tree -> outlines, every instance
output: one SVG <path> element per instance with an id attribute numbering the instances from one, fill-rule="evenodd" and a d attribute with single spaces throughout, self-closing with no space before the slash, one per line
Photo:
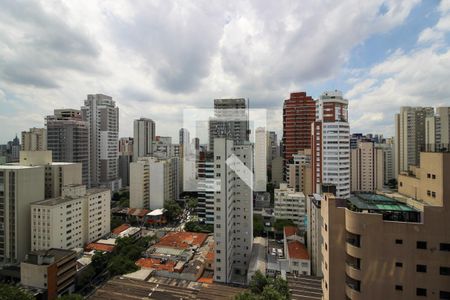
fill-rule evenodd
<path id="1" fill-rule="evenodd" d="M 263 219 L 261 215 L 255 215 L 257 214 L 253 215 L 253 235 L 256 236 L 263 236 L 264 232 L 264 226 Z"/>
<path id="2" fill-rule="evenodd" d="M 12 299 L 17 300 L 34 300 L 34 297 L 25 290 L 19 287 L 5 284 L 1 283 L 0 286 L 0 300 L 8 300 Z"/>
<path id="3" fill-rule="evenodd" d="M 92 258 L 92 265 L 96 273 L 98 274 L 105 270 L 108 264 L 110 258 L 110 254 L 97 251 Z"/>
<path id="4" fill-rule="evenodd" d="M 290 297 L 290 292 L 287 281 L 280 277 L 276 277 L 275 279 L 271 280 L 271 284 L 278 293 L 279 293 L 287 299 L 291 298 Z"/>
<path id="5" fill-rule="evenodd" d="M 268 278 L 259 271 L 257 271 L 253 276 L 249 284 L 250 289 L 252 293 L 258 294 L 262 293 L 263 290 L 265 286 L 269 283 Z"/>
<path id="6" fill-rule="evenodd" d="M 283 228 L 287 226 L 296 226 L 292 220 L 282 219 L 276 219 L 274 223 L 274 227 L 276 231 L 283 231 Z"/>
<path id="7" fill-rule="evenodd" d="M 187 206 L 190 210 L 194 210 L 197 207 L 198 203 L 198 199 L 196 198 L 191 197 L 187 202 Z"/>
<path id="8" fill-rule="evenodd" d="M 113 202 L 114 201 L 118 201 L 120 198 L 120 193 L 119 192 L 115 192 L 112 197 Z"/>
<path id="9" fill-rule="evenodd" d="M 91 263 L 84 269 L 83 269 L 79 275 L 77 275 L 76 281 L 76 285 L 77 289 L 80 289 L 84 287 L 89 284 L 92 279 L 95 275 L 96 273 L 94 268 Z"/>
<path id="10" fill-rule="evenodd" d="M 111 219 L 111 227 L 112 229 L 116 228 L 121 225 L 124 224 L 124 220 L 123 222 L 122 218 L 116 216 L 112 216 Z"/>
<path id="11" fill-rule="evenodd" d="M 166 210 L 165 215 L 166 213 L 166 216 L 169 221 L 173 221 L 181 214 L 182 210 L 182 209 L 178 203 L 175 201 L 171 200 L 169 201 L 165 201 L 164 206 L 164 207 Z"/>
<path id="12" fill-rule="evenodd" d="M 237 295 L 236 295 L 234 299 L 237 300 L 258 300 L 258 297 L 250 292 L 246 291 L 241 293 Z"/>
<path id="13" fill-rule="evenodd" d="M 124 256 L 123 256 L 117 255 L 119 256 L 114 256 L 111 260 L 108 266 L 109 271 L 112 276 L 125 274 L 128 273 L 133 272 L 138 270 L 139 268 L 133 261 Z"/>
<path id="14" fill-rule="evenodd" d="M 261 300 L 286 300 L 289 298 L 287 298 L 277 291 L 273 286 L 269 285 L 267 285 L 264 289 L 260 297 Z"/>

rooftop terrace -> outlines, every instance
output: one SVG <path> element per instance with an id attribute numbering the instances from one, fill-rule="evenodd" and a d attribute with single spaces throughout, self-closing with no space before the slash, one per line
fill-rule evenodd
<path id="1" fill-rule="evenodd" d="M 371 193 L 355 193 L 348 199 L 347 208 L 353 211 L 362 212 L 375 213 L 382 214 L 384 220 L 390 221 L 411 222 L 420 222 L 420 211 L 402 202 L 384 195 Z"/>

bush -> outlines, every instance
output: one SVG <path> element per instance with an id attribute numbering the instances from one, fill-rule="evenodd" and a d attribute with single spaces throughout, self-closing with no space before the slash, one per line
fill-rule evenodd
<path id="1" fill-rule="evenodd" d="M 0 300 L 8 300 L 12 299 L 17 300 L 34 300 L 33 296 L 23 289 L 16 286 L 9 285 L 0 283 Z"/>

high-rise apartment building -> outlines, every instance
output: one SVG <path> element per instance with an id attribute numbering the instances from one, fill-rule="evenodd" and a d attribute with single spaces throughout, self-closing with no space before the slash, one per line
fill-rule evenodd
<path id="1" fill-rule="evenodd" d="M 288 183 L 288 186 L 298 192 L 303 192 L 306 196 L 312 193 L 313 184 L 312 177 L 312 170 L 313 170 L 311 161 L 312 157 L 310 148 L 305 150 L 301 150 L 297 153 L 292 155 L 291 162 L 287 164 L 286 182 Z"/>
<path id="2" fill-rule="evenodd" d="M 40 151 L 47 150 L 47 132 L 45 128 L 37 128 L 33 127 L 28 131 L 22 131 L 22 145 L 21 150 L 24 151 Z"/>
<path id="3" fill-rule="evenodd" d="M 101 94 L 90 94 L 85 101 L 83 107 L 81 108 L 83 120 L 87 121 L 89 126 L 90 168 L 90 174 L 91 186 L 95 187 L 100 186 L 104 186 L 116 191 L 121 188 L 121 181 L 118 175 L 118 144 L 119 122 L 119 109 L 116 105 L 114 100 L 109 96 Z"/>
<path id="4" fill-rule="evenodd" d="M 280 148 L 277 134 L 273 131 L 269 131 L 268 134 L 268 166 L 271 166 L 271 163 L 273 159 L 280 156 Z"/>
<path id="5" fill-rule="evenodd" d="M 312 143 L 313 179 L 313 192 L 321 193 L 323 185 L 334 185 L 336 188 L 336 196 L 342 198 L 348 198 L 350 195 L 350 142 L 349 144 L 350 129 L 348 121 L 348 100 L 343 98 L 342 92 L 336 90 L 332 91 L 324 92 L 316 103 L 316 121 L 311 124 Z"/>
<path id="6" fill-rule="evenodd" d="M 450 153 L 441 153 L 421 152 L 420 167 L 412 168 L 410 172 L 398 176 L 399 188 L 398 193 L 382 194 L 363 193 L 354 195 L 345 202 L 327 193 L 322 201 L 321 210 L 323 221 L 322 234 L 324 239 L 322 250 L 324 263 L 322 270 L 324 275 L 322 287 L 325 299 L 445 299 L 450 297 L 450 262 L 449 258 L 450 244 L 450 200 L 450 175 L 446 170 L 450 170 Z"/>
<path id="7" fill-rule="evenodd" d="M 274 189 L 274 213 L 275 219 L 289 220 L 294 222 L 298 227 L 302 231 L 306 231 L 306 198 L 304 193 L 300 192 L 296 192 L 293 188 L 289 188 L 287 184 L 281 183 L 279 189 Z"/>
<path id="8" fill-rule="evenodd" d="M 155 123 L 153 120 L 146 118 L 141 118 L 134 121 L 134 136 L 133 157 L 133 161 L 137 161 L 141 157 L 152 156 L 153 152 L 153 146 L 152 144 L 155 139 L 155 135 L 156 131 Z"/>
<path id="9" fill-rule="evenodd" d="M 119 176 L 122 180 L 122 186 L 129 186 L 130 179 L 129 178 L 130 168 L 130 164 L 133 160 L 133 149 L 134 139 L 131 137 L 123 137 L 119 139 Z"/>
<path id="10" fill-rule="evenodd" d="M 292 155 L 306 149 L 311 149 L 311 123 L 315 121 L 316 110 L 316 106 L 313 98 L 304 92 L 299 92 L 295 93 L 291 93 L 290 98 L 284 101 L 283 110 L 283 149 L 285 164 L 292 158 Z"/>
<path id="11" fill-rule="evenodd" d="M 306 208 L 307 206 L 307 223 L 306 238 L 308 246 L 307 247 L 309 255 L 311 258 L 311 274 L 314 276 L 322 277 L 322 246 L 323 242 L 322 235 L 322 227 L 321 204 L 322 196 L 318 194 L 314 194 L 307 197 Z"/>
<path id="12" fill-rule="evenodd" d="M 179 144 L 182 145 L 189 144 L 191 142 L 190 137 L 190 132 L 185 128 L 181 128 L 179 131 Z"/>
<path id="13" fill-rule="evenodd" d="M 426 151 L 437 152 L 446 151 L 450 151 L 450 107 L 437 107 L 435 116 L 426 117 L 425 133 L 426 143 Z"/>
<path id="14" fill-rule="evenodd" d="M 247 276 L 247 272 L 252 251 L 253 235 L 253 191 L 252 193 L 253 179 L 252 173 L 253 165 L 253 145 L 249 144 L 241 145 L 234 145 L 233 141 L 222 138 L 216 138 L 214 142 L 214 169 L 216 184 L 215 192 L 214 237 L 216 242 L 215 249 L 214 280 L 218 282 L 230 283 L 231 282 L 238 282 L 245 283 Z"/>
<path id="15" fill-rule="evenodd" d="M 89 127 L 87 122 L 82 120 L 81 111 L 74 109 L 55 109 L 53 115 L 46 117 L 47 139 L 47 148 L 52 151 L 52 158 L 54 162 L 63 162 L 82 163 L 82 181 L 84 185 L 90 186 L 89 173 Z"/>
<path id="16" fill-rule="evenodd" d="M 268 145 L 268 134 L 265 128 L 260 127 L 255 130 L 255 142 L 254 165 L 254 172 L 255 176 L 254 183 L 255 181 L 254 192 L 265 192 L 267 187 L 267 167 Z"/>
<path id="17" fill-rule="evenodd" d="M 177 188 L 178 174 L 175 172 L 177 167 L 178 158 L 160 159 L 153 157 L 141 157 L 137 161 L 130 164 L 130 207 L 134 208 L 159 209 L 164 207 L 164 201 L 177 200 Z"/>
<path id="18" fill-rule="evenodd" d="M 434 111 L 432 107 L 400 107 L 400 113 L 395 115 L 395 170 L 396 177 L 401 172 L 408 171 L 410 165 L 418 166 L 420 162 L 420 152 L 426 150 L 426 132 L 425 128 L 426 118 L 434 116 Z"/>
<path id="19" fill-rule="evenodd" d="M 388 185 L 389 181 L 396 178 L 395 171 L 394 173 L 395 165 L 395 151 L 394 138 L 386 138 L 384 142 L 385 143 L 378 143 L 376 144 L 376 148 L 381 149 L 383 152 L 383 183 L 384 185 Z"/>
<path id="20" fill-rule="evenodd" d="M 200 221 L 206 224 L 214 224 L 214 193 L 216 186 L 215 187 L 214 168 L 214 162 L 208 157 L 204 157 L 198 161 L 197 165 L 198 173 L 198 186 L 197 190 L 198 196 L 197 213 Z"/>
<path id="21" fill-rule="evenodd" d="M 250 130 L 249 125 L 249 118 L 247 109 L 248 109 L 246 101 L 244 98 L 239 98 L 235 99 L 214 99 L 214 117 L 209 120 L 209 151 L 214 151 L 214 142 L 215 138 L 224 138 L 231 139 L 236 144 L 243 144 L 247 141 L 249 141 Z"/>
<path id="22" fill-rule="evenodd" d="M 44 186 L 45 171 L 43 166 L 23 166 L 15 164 L 0 165 L 0 261 L 0 265 L 16 264 L 23 260 L 30 249 L 30 243 L 31 239 L 30 230 L 30 204 L 35 201 L 43 200 L 45 195 Z"/>
<path id="23" fill-rule="evenodd" d="M 368 192 L 373 192 L 377 190 L 381 190 L 383 188 L 384 180 L 384 164 L 383 149 L 376 147 L 372 141 L 362 141 L 362 140 L 357 143 L 357 148 L 351 150 L 351 191 Z"/>
<path id="24" fill-rule="evenodd" d="M 31 244 L 32 250 L 44 250 L 52 248 L 68 249 L 77 248 L 81 248 L 86 244 L 96 240 L 110 232 L 110 209 L 111 193 L 109 189 L 101 188 L 86 189 L 85 185 L 72 185 L 64 187 L 61 197 L 53 198 L 41 201 L 35 202 L 31 204 Z"/>

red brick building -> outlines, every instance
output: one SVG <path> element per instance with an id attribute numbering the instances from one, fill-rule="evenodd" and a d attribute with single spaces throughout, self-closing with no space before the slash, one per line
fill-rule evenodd
<path id="1" fill-rule="evenodd" d="M 300 150 L 311 149 L 311 123 L 315 121 L 316 107 L 315 101 L 311 96 L 307 96 L 305 92 L 296 92 L 290 94 L 290 98 L 284 101 L 283 110 L 283 150 L 285 163 L 291 159 L 293 154 L 297 153 Z"/>

